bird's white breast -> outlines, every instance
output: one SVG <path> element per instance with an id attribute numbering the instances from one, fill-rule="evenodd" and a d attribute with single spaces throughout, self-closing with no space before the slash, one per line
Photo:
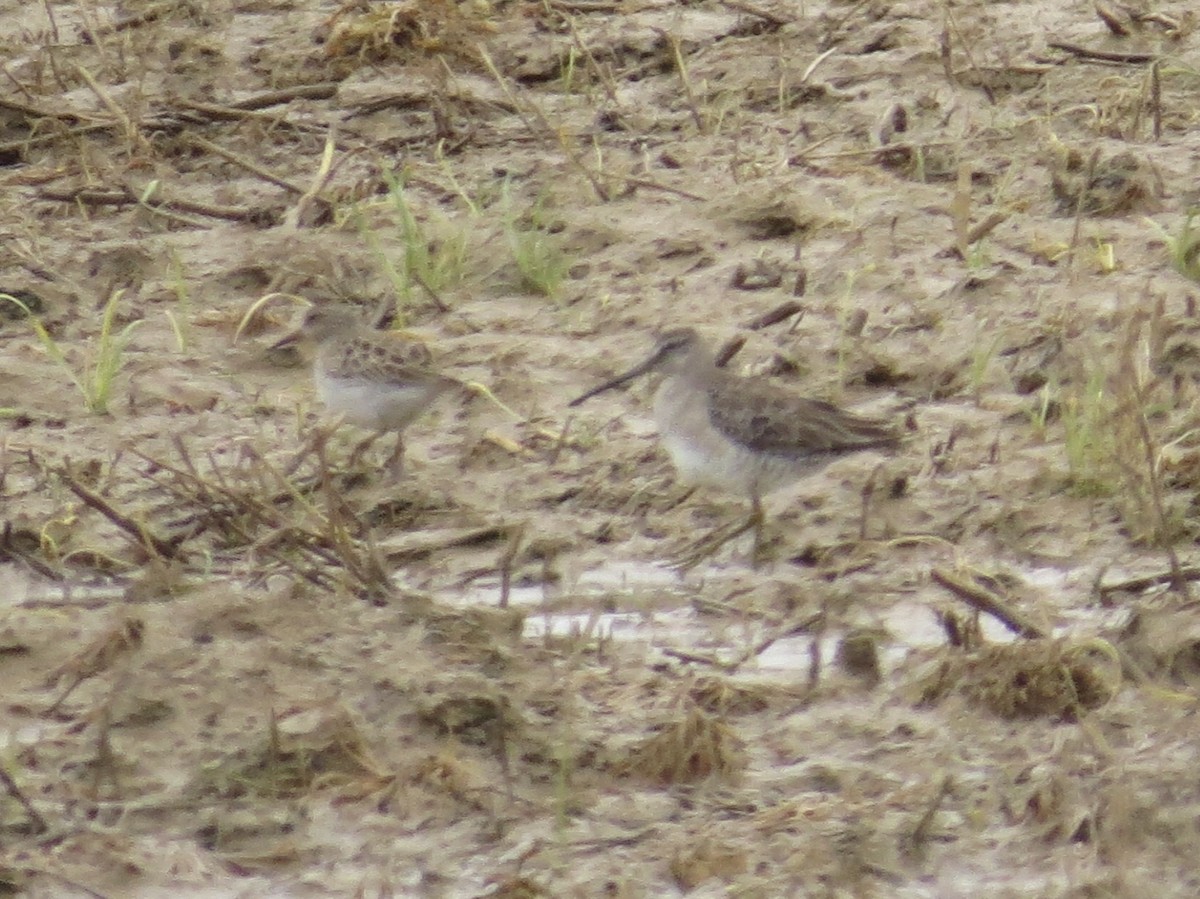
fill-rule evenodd
<path id="1" fill-rule="evenodd" d="M 432 400 L 434 392 L 429 384 L 402 385 L 389 382 L 378 382 L 365 379 L 335 377 L 318 369 L 315 374 L 315 384 L 318 394 L 328 409 L 335 414 L 339 414 L 349 423 L 367 429 L 379 431 L 399 431 L 406 427 Z"/>
<path id="2" fill-rule="evenodd" d="M 671 377 L 666 379 L 656 392 L 654 410 L 661 441 L 668 452 L 681 479 L 690 484 L 711 487 L 746 496 L 766 494 L 794 481 L 810 468 L 801 460 L 753 450 L 722 432 L 713 425 L 709 413 L 710 396 L 705 390 L 680 378 Z"/>
<path id="3" fill-rule="evenodd" d="M 750 493 L 754 472 L 746 469 L 742 451 L 713 427 L 709 419 L 706 395 L 675 378 L 667 378 L 659 388 L 655 396 L 654 411 L 661 441 L 669 454 L 681 480 L 693 485 L 708 486 L 739 493 Z"/>

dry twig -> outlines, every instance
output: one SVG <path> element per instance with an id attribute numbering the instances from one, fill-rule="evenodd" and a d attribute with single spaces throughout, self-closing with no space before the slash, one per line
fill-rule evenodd
<path id="1" fill-rule="evenodd" d="M 2 764 L 0 764 L 0 780 L 9 794 L 20 804 L 33 825 L 34 833 L 43 833 L 48 830 L 49 826 L 45 819 L 37 810 L 25 794 L 19 787 L 12 776 Z"/>
<path id="2" fill-rule="evenodd" d="M 978 585 L 966 582 L 950 572 L 934 568 L 930 573 L 933 581 L 949 590 L 972 607 L 995 617 L 1010 630 L 1026 638 L 1039 639 L 1048 636 L 1045 630 L 1019 613 L 1008 607 L 1000 597 Z"/>
<path id="3" fill-rule="evenodd" d="M 70 472 L 69 468 L 65 467 L 58 472 L 65 485 L 84 503 L 102 514 L 122 531 L 131 537 L 136 544 L 165 559 L 181 557 L 179 541 L 167 540 L 154 535 L 145 525 L 120 512 L 107 500 L 85 486 Z"/>
<path id="4" fill-rule="evenodd" d="M 1046 45 L 1051 48 L 1061 50 L 1084 60 L 1098 62 L 1122 64 L 1144 64 L 1153 62 L 1158 58 L 1154 54 L 1140 53 L 1125 53 L 1108 51 L 1094 50 L 1073 44 L 1059 41 L 1051 41 Z"/>

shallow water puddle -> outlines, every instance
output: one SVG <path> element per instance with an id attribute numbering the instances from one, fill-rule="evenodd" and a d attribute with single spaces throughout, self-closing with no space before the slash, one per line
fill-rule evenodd
<path id="1" fill-rule="evenodd" d="M 7 608 L 46 606 L 77 606 L 87 608 L 99 608 L 111 603 L 116 604 L 127 593 L 127 586 L 119 584 L 91 584 L 84 582 L 54 581 L 14 564 L 0 565 L 0 609 Z"/>
<path id="2" fill-rule="evenodd" d="M 696 655 L 720 665 L 744 659 L 757 671 L 791 675 L 808 671 L 812 663 L 812 636 L 804 634 L 782 637 L 747 659 L 747 652 L 784 624 L 752 624 L 736 629 L 698 611 L 689 600 L 698 594 L 697 584 L 680 578 L 674 571 L 651 564 L 624 561 L 585 571 L 568 592 L 556 592 L 539 585 L 510 588 L 509 605 L 529 610 L 524 632 L 526 638 L 586 636 L 602 640 L 639 641 L 648 645 Z M 904 598 L 892 603 L 874 623 L 880 628 L 879 648 L 884 666 L 898 665 L 911 650 L 945 644 L 946 634 L 937 618 L 935 604 Z M 468 592 L 440 598 L 456 606 L 496 604 L 500 591 L 499 581 L 480 582 Z M 846 629 L 830 627 L 820 636 L 818 648 L 822 666 L 834 659 Z M 999 620 L 983 615 L 979 626 L 988 642 L 1009 642 L 1016 638 Z M 715 571 L 704 574 L 704 585 L 731 583 L 740 574 Z"/>
<path id="3" fill-rule="evenodd" d="M 657 637 L 682 638 L 695 618 L 695 612 L 684 602 L 688 591 L 675 572 L 657 566 L 636 562 L 616 562 L 581 574 L 569 592 L 552 591 L 541 585 L 511 587 L 507 596 L 510 606 L 529 610 L 523 635 L 531 639 L 588 635 L 600 639 L 637 640 L 650 641 Z M 478 582 L 470 591 L 438 597 L 442 602 L 458 607 L 471 607 L 496 604 L 500 593 L 499 581 L 490 579 Z M 601 612 L 600 606 L 615 610 Z"/>
<path id="4" fill-rule="evenodd" d="M 911 650 L 940 646 L 946 642 L 946 634 L 929 605 L 907 600 L 894 603 L 883 615 L 879 623 L 883 631 L 878 642 L 881 663 L 885 668 L 899 665 Z M 799 636 L 778 641 L 757 656 L 757 667 L 761 670 L 788 672 L 807 671 L 812 662 L 811 637 Z M 839 645 L 846 634 L 845 629 L 833 628 L 822 635 L 819 641 L 819 657 L 825 665 L 837 655 Z M 984 636 L 988 642 L 1011 642 L 1015 636 L 995 619 L 986 618 L 980 622 Z"/>

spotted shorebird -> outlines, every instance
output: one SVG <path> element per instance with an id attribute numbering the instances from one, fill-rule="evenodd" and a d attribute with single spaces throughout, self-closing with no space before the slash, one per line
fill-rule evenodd
<path id="1" fill-rule="evenodd" d="M 355 452 L 358 456 L 378 435 L 395 431 L 398 440 L 387 465 L 395 476 L 403 469 L 403 431 L 443 393 L 462 387 L 462 382 L 433 370 L 431 354 L 423 343 L 389 332 L 369 329 L 351 309 L 334 306 L 314 306 L 305 315 L 299 328 L 276 343 L 276 347 L 303 344 L 316 345 L 313 372 L 316 389 L 327 410 L 353 425 L 375 432 L 375 436 Z"/>
<path id="2" fill-rule="evenodd" d="M 848 412 L 826 402 L 803 397 L 779 385 L 735 375 L 717 366 L 713 355 L 693 328 L 665 331 L 648 359 L 570 402 L 571 406 L 653 371 L 666 375 L 654 397 L 654 413 L 660 437 L 681 479 L 692 486 L 710 486 L 749 498 L 753 510 L 745 523 L 701 541 L 680 560 L 685 565 L 693 564 L 732 538 L 753 528 L 755 561 L 759 558 L 764 518 L 762 497 L 824 467 L 838 457 L 864 450 L 890 450 L 899 443 L 899 435 L 889 423 Z"/>

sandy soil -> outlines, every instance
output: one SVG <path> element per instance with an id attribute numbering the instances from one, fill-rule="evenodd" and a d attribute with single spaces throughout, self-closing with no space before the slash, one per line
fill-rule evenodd
<path id="1" fill-rule="evenodd" d="M 33 896 L 1193 896 L 1200 892 L 1196 702 L 1200 630 L 1186 580 L 1198 528 L 1196 255 L 1184 221 L 1196 195 L 1198 44 L 1191 4 L 698 1 L 299 3 L 282 0 L 33 4 L 0 0 L 6 82 L 0 100 L 0 290 L 38 307 L 42 333 L 9 301 L 0 320 L 0 679 L 3 689 L 0 891 Z M 684 493 L 655 439 L 646 383 L 568 410 L 567 400 L 644 355 L 658 329 L 692 323 L 716 345 L 743 336 L 733 369 L 908 423 L 900 453 L 851 457 L 768 500 L 771 563 L 754 569 L 742 538 L 684 574 L 666 565 L 687 541 L 746 512 L 738 497 Z M 440 404 L 411 429 L 404 481 L 380 475 L 386 446 L 352 456 L 363 435 L 343 427 L 326 440 L 303 360 L 272 350 L 302 299 L 390 308 L 450 372 L 490 390 Z"/>

